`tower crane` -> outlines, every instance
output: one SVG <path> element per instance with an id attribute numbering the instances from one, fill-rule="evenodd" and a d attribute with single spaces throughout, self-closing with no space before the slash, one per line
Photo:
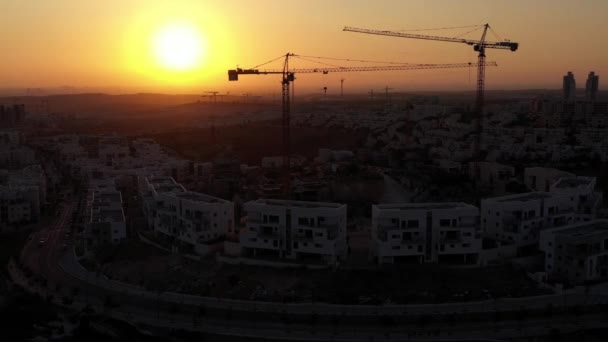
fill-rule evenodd
<path id="1" fill-rule="evenodd" d="M 481 121 L 483 117 L 485 78 L 485 60 L 486 56 L 485 52 L 486 48 L 493 49 L 500 49 L 514 51 L 518 50 L 519 44 L 510 40 L 496 41 L 486 41 L 487 30 L 492 30 L 489 24 L 486 23 L 483 27 L 481 38 L 477 40 L 468 39 L 456 37 L 447 37 L 407 33 L 401 32 L 360 28 L 345 26 L 343 31 L 395 37 L 417 39 L 441 41 L 447 42 L 462 43 L 473 46 L 474 51 L 478 52 L 477 77 L 476 105 L 475 109 L 477 117 L 477 132 L 478 136 L 477 147 L 479 150 L 481 139 Z"/>
<path id="2" fill-rule="evenodd" d="M 290 139 L 290 113 L 291 107 L 290 88 L 290 84 L 295 81 L 295 73 L 318 73 L 327 74 L 331 72 L 360 72 L 383 71 L 415 70 L 426 69 L 443 69 L 472 67 L 477 66 L 477 63 L 428 64 L 404 64 L 393 63 L 393 65 L 345 67 L 335 66 L 319 68 L 289 68 L 289 62 L 291 57 L 300 57 L 292 53 L 291 52 L 256 67 L 249 69 L 239 68 L 228 70 L 228 81 L 238 81 L 240 75 L 266 75 L 275 74 L 282 75 L 282 137 L 283 187 L 283 191 L 286 196 L 290 196 L 290 156 L 291 152 Z M 258 69 L 258 67 L 263 65 L 284 58 L 282 69 L 269 69 L 271 70 Z M 484 58 L 484 66 L 497 66 L 496 62 L 486 62 Z"/>
<path id="3" fill-rule="evenodd" d="M 210 98 L 212 98 L 214 103 L 217 102 L 217 95 L 221 92 L 217 91 L 207 91 L 203 93 L 208 94 L 209 94 Z"/>

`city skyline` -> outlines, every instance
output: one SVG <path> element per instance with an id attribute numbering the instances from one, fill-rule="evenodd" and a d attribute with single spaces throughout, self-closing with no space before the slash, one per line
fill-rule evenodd
<path id="1" fill-rule="evenodd" d="M 6 36 L 5 44 L 11 48 L 0 59 L 0 71 L 4 76 L 0 87 L 24 88 L 71 87 L 112 87 L 128 91 L 197 92 L 210 89 L 227 92 L 277 92 L 278 77 L 253 77 L 234 84 L 227 83 L 226 70 L 236 67 L 252 67 L 288 52 L 305 55 L 392 62 L 427 63 L 459 63 L 476 61 L 476 54 L 470 46 L 342 32 L 344 25 L 385 30 L 408 30 L 490 24 L 498 34 L 488 36 L 491 40 L 511 39 L 521 44 L 518 52 L 488 51 L 488 60 L 497 62 L 499 67 L 488 70 L 487 89 L 492 90 L 506 89 L 560 88 L 560 76 L 570 70 L 581 79 L 591 71 L 600 76 L 607 73 L 602 63 L 608 58 L 608 50 L 586 38 L 595 34 L 608 5 L 597 0 L 577 4 L 561 1 L 539 1 L 529 4 L 523 1 L 496 1 L 489 4 L 479 1 L 450 2 L 444 1 L 385 1 L 381 4 L 372 4 L 362 1 L 337 1 L 326 4 L 316 1 L 305 3 L 265 1 L 253 7 L 238 1 L 211 2 L 177 1 L 171 3 L 132 1 L 126 4 L 116 1 L 84 4 L 69 0 L 29 3 L 9 1 L 2 5 L 6 18 L 0 25 Z M 296 89 L 305 92 L 317 92 L 328 86 L 328 94 L 339 94 L 341 79 L 346 77 L 345 92 L 360 92 L 389 85 L 397 90 L 475 90 L 475 68 L 464 69 L 317 75 L 299 76 Z M 175 37 L 193 34 L 184 44 L 197 45 L 187 68 L 176 67 L 175 61 L 161 60 L 163 53 L 155 53 L 163 34 L 172 31 L 167 48 L 175 50 Z M 466 33 L 471 27 L 452 30 L 424 31 L 419 33 L 454 36 Z M 479 40 L 479 29 L 463 37 Z M 341 66 L 362 65 L 355 62 L 336 62 Z M 175 27 L 187 27 L 188 33 Z M 281 67 L 276 62 L 269 67 Z"/>

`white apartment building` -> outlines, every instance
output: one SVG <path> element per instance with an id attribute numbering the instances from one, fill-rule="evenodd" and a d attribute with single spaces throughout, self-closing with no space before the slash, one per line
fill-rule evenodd
<path id="1" fill-rule="evenodd" d="M 549 281 L 559 281 L 574 285 L 581 284 L 588 281 L 608 279 L 608 220 L 595 220 L 587 222 L 582 222 L 557 228 L 548 229 L 541 232 L 540 249 L 545 253 L 545 270 Z"/>
<path id="2" fill-rule="evenodd" d="M 117 244 L 126 239 L 126 226 L 121 193 L 118 191 L 109 189 L 103 190 L 95 190 L 91 189 L 90 194 L 89 201 L 87 206 L 90 214 L 88 223 L 85 227 L 84 233 L 86 248 L 90 250 L 95 247 L 106 244 Z"/>
<path id="3" fill-rule="evenodd" d="M 296 259 L 304 262 L 309 261 L 321 260 L 330 264 L 335 264 L 340 260 L 346 259 L 348 253 L 347 240 L 347 207 L 343 204 L 318 202 L 292 201 L 267 199 L 245 202 L 244 207 L 246 214 L 246 228 L 240 232 L 239 238 L 241 247 L 245 256 Z"/>
<path id="4" fill-rule="evenodd" d="M 152 230 L 155 223 L 156 211 L 158 204 L 157 198 L 159 194 L 167 192 L 175 193 L 178 192 L 185 192 L 186 190 L 183 186 L 175 181 L 172 177 L 158 176 L 140 176 L 138 182 L 138 187 L 139 197 L 141 201 L 143 213 L 147 220 L 148 225 Z"/>
<path id="5" fill-rule="evenodd" d="M 570 199 L 562 195 L 545 192 L 532 192 L 485 199 L 481 200 L 481 224 L 486 237 L 496 240 L 514 244 L 519 248 L 530 246 L 537 246 L 541 230 L 549 228 L 563 226 L 574 222 L 575 212 Z"/>
<path id="6" fill-rule="evenodd" d="M 153 214 L 154 230 L 157 234 L 162 234 L 166 237 L 174 238 L 181 243 L 181 252 L 203 255 L 207 253 L 206 245 L 211 242 L 216 241 L 234 232 L 234 206 L 232 202 L 195 192 L 179 192 L 166 192 L 158 194 L 155 199 L 156 203 L 155 209 Z"/>
<path id="7" fill-rule="evenodd" d="M 534 191 L 542 191 L 547 192 L 551 190 L 551 186 L 558 180 L 563 177 L 574 177 L 575 175 L 571 173 L 557 169 L 552 168 L 538 167 L 528 167 L 524 169 L 524 184 L 530 189 Z"/>
<path id="8" fill-rule="evenodd" d="M 463 203 L 405 203 L 403 204 L 381 204 L 372 206 L 372 232 L 371 255 L 377 258 L 378 264 L 389 263 L 436 263 L 474 265 L 479 264 L 479 254 L 482 247 L 481 232 L 479 222 L 479 208 Z"/>
<path id="9" fill-rule="evenodd" d="M 594 177 L 570 176 L 572 177 L 562 177 L 550 187 L 550 192 L 556 194 L 566 197 L 570 202 L 576 214 L 574 221 L 589 221 L 595 219 L 599 210 L 601 209 L 603 197 L 601 192 L 595 192 L 596 182 L 596 178 Z"/>

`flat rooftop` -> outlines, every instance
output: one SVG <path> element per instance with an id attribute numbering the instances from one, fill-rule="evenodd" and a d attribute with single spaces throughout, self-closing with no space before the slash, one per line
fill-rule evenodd
<path id="1" fill-rule="evenodd" d="M 227 203 L 228 201 L 218 198 L 200 193 L 194 192 L 180 192 L 173 195 L 178 198 L 195 202 L 206 203 Z"/>
<path id="2" fill-rule="evenodd" d="M 186 190 L 171 177 L 157 176 L 153 176 L 155 177 L 147 178 L 148 185 L 149 183 L 157 193 L 178 192 L 183 192 Z"/>
<path id="3" fill-rule="evenodd" d="M 291 207 L 308 208 L 339 208 L 345 205 L 339 203 L 319 202 L 295 201 L 288 200 L 266 199 L 259 199 L 249 203 L 263 204 L 271 206 Z"/>
<path id="4" fill-rule="evenodd" d="M 557 188 L 561 189 L 568 188 L 572 188 L 585 187 L 592 183 L 593 179 L 594 178 L 588 177 L 566 177 L 564 178 L 560 178 L 556 184 L 554 186 Z"/>
<path id="5" fill-rule="evenodd" d="M 552 194 L 544 192 L 529 192 L 531 193 L 526 193 L 507 196 L 497 198 L 493 199 L 497 202 L 525 202 L 543 199 L 552 197 Z"/>
<path id="6" fill-rule="evenodd" d="M 157 193 L 161 193 L 176 192 L 174 193 L 184 192 L 184 191 L 183 187 L 177 184 L 160 184 L 158 185 L 153 185 L 154 189 Z"/>
<path id="7" fill-rule="evenodd" d="M 466 203 L 458 202 L 447 202 L 443 203 L 412 203 L 390 204 L 380 204 L 375 206 L 376 208 L 384 210 L 422 210 L 426 209 L 430 210 L 443 209 L 468 208 L 476 208 L 476 207 Z"/>
<path id="8" fill-rule="evenodd" d="M 105 222 L 123 222 L 124 220 L 124 215 L 122 210 L 101 210 L 100 213 L 101 220 Z"/>
<path id="9" fill-rule="evenodd" d="M 587 222 L 573 226 L 564 228 L 556 231 L 555 234 L 571 238 L 582 238 L 589 237 L 595 235 L 608 233 L 608 220 L 597 220 L 593 221 Z"/>

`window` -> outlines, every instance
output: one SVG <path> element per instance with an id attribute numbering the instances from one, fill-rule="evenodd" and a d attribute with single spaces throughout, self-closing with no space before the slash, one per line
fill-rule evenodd
<path id="1" fill-rule="evenodd" d="M 450 225 L 450 220 L 448 219 L 441 219 L 439 222 L 440 226 L 443 227 L 449 227 Z"/>
<path id="2" fill-rule="evenodd" d="M 417 248 L 418 252 L 422 252 L 423 250 L 423 249 L 422 245 L 418 245 L 418 250 Z"/>
<path id="3" fill-rule="evenodd" d="M 418 228 L 419 226 L 419 221 L 417 220 L 408 220 L 407 223 L 408 228 Z"/>
<path id="4" fill-rule="evenodd" d="M 400 246 L 398 245 L 396 246 L 392 246 L 392 250 L 399 250 L 400 248 Z"/>
<path id="5" fill-rule="evenodd" d="M 393 234 L 392 237 L 393 239 L 397 239 L 401 236 L 398 234 Z"/>

